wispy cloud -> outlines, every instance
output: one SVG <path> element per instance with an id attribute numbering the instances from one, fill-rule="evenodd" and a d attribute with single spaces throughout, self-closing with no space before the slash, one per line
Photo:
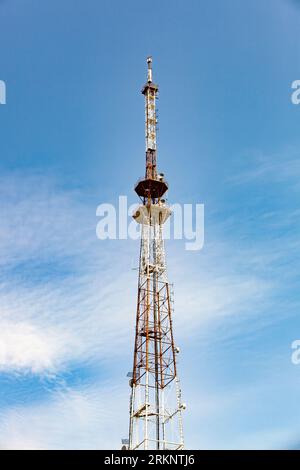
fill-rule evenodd
<path id="1" fill-rule="evenodd" d="M 48 329 L 44 331 L 31 324 L 0 321 L 1 332 L 0 341 L 0 370 L 11 371 L 29 371 L 33 373 L 41 373 L 45 371 L 49 373 L 56 371 L 56 358 L 63 356 L 64 352 L 62 349 L 63 345 L 68 343 L 68 336 L 60 331 Z"/>
<path id="2" fill-rule="evenodd" d="M 82 361 L 97 357 L 101 360 L 109 355 L 120 357 L 132 331 L 129 320 L 133 321 L 136 282 L 135 275 L 130 270 L 128 253 L 116 241 L 113 246 L 97 240 L 95 233 L 95 209 L 82 201 L 79 192 L 60 188 L 56 181 L 37 175 L 13 175 L 2 177 L 0 203 L 3 215 L 0 224 L 2 236 L 2 264 L 6 274 L 0 285 L 0 295 L 2 331 L 0 338 L 4 353 L 0 356 L 2 369 L 22 366 L 36 372 L 58 369 L 71 361 Z M 193 276 L 182 276 L 182 271 L 177 269 L 178 254 L 174 253 L 173 277 L 180 285 L 176 295 L 177 310 L 181 312 L 187 311 L 189 322 L 185 321 L 185 315 L 176 316 L 176 321 L 187 334 L 204 321 L 214 321 L 218 317 L 234 315 L 241 311 L 246 315 L 247 298 L 259 302 L 270 287 L 269 283 L 257 277 L 254 273 L 241 275 L 237 268 L 240 259 L 231 257 L 231 269 L 223 260 L 227 255 L 222 246 L 215 245 L 199 256 L 202 268 Z M 27 355 L 22 356 L 28 342 L 32 343 Z M 186 267 L 192 271 L 196 267 L 193 263 Z M 18 335 L 19 342 L 12 341 L 13 335 Z M 124 260 L 129 264 L 124 267 Z"/>
<path id="3" fill-rule="evenodd" d="M 97 449 L 115 447 L 116 449 L 120 445 L 122 436 L 118 422 L 120 409 L 127 406 L 126 397 L 121 395 L 120 391 L 112 386 L 97 384 L 97 386 L 83 387 L 79 390 L 66 388 L 52 394 L 48 401 L 40 404 L 34 403 L 28 406 L 15 407 L 1 413 L 0 429 L 2 437 L 0 447 L 5 449 Z M 115 402 L 115 407 L 109 406 Z"/>
<path id="4" fill-rule="evenodd" d="M 115 447 L 120 440 L 120 422 L 126 433 L 128 388 L 124 384 L 118 387 L 121 372 L 125 375 L 131 364 L 136 282 L 136 271 L 130 272 L 132 255 L 137 259 L 138 245 L 118 241 L 104 242 L 96 239 L 95 207 L 83 197 L 80 191 L 63 187 L 53 178 L 24 174 L 5 174 L 0 185 L 0 206 L 2 216 L 0 222 L 0 261 L 2 268 L 0 279 L 0 372 L 25 377 L 29 375 L 50 378 L 42 402 L 25 403 L 24 397 L 20 396 L 19 404 L 8 405 L 2 398 L 0 418 L 1 448 L 80 448 Z M 275 320 L 269 311 L 279 286 L 276 276 L 269 276 L 278 260 L 264 242 L 250 246 L 227 233 L 234 233 L 234 220 L 209 226 L 213 236 L 207 237 L 203 251 L 192 255 L 179 250 L 175 242 L 168 243 L 167 248 L 170 254 L 170 279 L 174 280 L 176 289 L 174 322 L 176 327 L 175 339 L 184 345 L 197 336 L 204 345 L 210 343 L 211 326 L 218 329 L 218 342 L 238 335 L 243 328 L 252 331 Z M 75 388 L 66 384 L 63 374 L 71 373 L 75 363 L 82 369 L 97 363 L 97 371 L 91 381 Z M 217 410 L 221 396 L 212 405 L 207 397 L 205 407 Z M 109 376 L 110 383 L 103 382 L 105 375 Z M 114 378 L 114 368 L 118 371 L 118 378 Z M 25 386 L 22 393 L 31 393 Z M 110 373 L 105 372 L 108 364 Z"/>
<path id="5" fill-rule="evenodd" d="M 282 189 L 291 190 L 300 190 L 300 165 L 299 150 L 294 148 L 284 148 L 281 153 L 273 154 L 268 154 L 255 151 L 249 151 L 240 157 L 239 166 L 240 164 L 240 170 L 230 177 L 230 182 L 238 184 L 243 184 L 253 182 L 257 184 L 280 184 L 288 182 L 288 186 L 283 185 Z"/>
<path id="6" fill-rule="evenodd" d="M 128 282 L 127 270 L 122 273 L 121 266 L 112 262 L 114 256 L 113 252 L 109 252 L 96 240 L 95 229 L 95 208 L 84 204 L 76 191 L 62 190 L 52 181 L 39 175 L 30 176 L 20 175 L 10 175 L 2 178 L 0 199 L 1 213 L 0 231 L 1 235 L 1 250 L 0 257 L 3 275 L 0 284 L 1 326 L 0 344 L 2 352 L 0 358 L 1 368 L 30 368 L 32 372 L 40 372 L 50 370 L 72 360 L 86 360 L 98 351 L 109 346 L 116 323 L 126 324 L 126 311 L 129 315 L 130 295 L 126 286 Z M 116 299 L 121 297 L 124 301 L 122 312 Z M 118 338 L 115 338 L 114 344 L 118 344 Z M 114 276 L 119 276 L 116 284 Z M 31 346 L 25 354 L 29 342 Z"/>

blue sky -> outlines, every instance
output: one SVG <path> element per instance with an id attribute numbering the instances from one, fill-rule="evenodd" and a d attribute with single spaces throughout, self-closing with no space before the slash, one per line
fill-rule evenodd
<path id="1" fill-rule="evenodd" d="M 159 83 L 159 166 L 170 182 L 169 202 L 205 204 L 205 246 L 200 252 L 187 252 L 182 241 L 167 242 L 169 276 L 175 287 L 175 335 L 181 350 L 179 369 L 187 410 L 184 417 L 186 448 L 297 448 L 300 437 L 300 368 L 291 363 L 291 342 L 300 337 L 299 252 L 300 183 L 299 142 L 300 107 L 291 103 L 291 83 L 300 78 L 300 3 L 295 0 L 235 0 L 141 1 L 1 0 L 0 5 L 0 77 L 7 85 L 7 103 L 0 108 L 0 448 L 118 448 L 127 431 L 129 391 L 126 375 L 132 364 L 137 275 L 138 241 L 101 241 L 96 238 L 96 207 L 103 202 L 117 204 L 119 195 L 127 195 L 131 204 L 136 201 L 132 186 L 144 170 L 144 104 L 140 90 L 145 80 L 146 56 L 152 54 L 155 80 Z"/>

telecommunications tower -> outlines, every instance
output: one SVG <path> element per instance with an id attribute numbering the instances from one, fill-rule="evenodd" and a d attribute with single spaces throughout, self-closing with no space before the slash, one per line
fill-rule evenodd
<path id="1" fill-rule="evenodd" d="M 157 120 L 156 113 L 156 102 L 158 87 L 152 80 L 152 57 L 147 58 L 148 67 L 147 82 L 142 90 L 145 100 L 146 168 L 145 177 L 138 181 L 135 190 L 142 202 L 132 217 L 141 225 L 141 237 L 135 339 L 133 368 L 130 383 L 131 388 L 129 437 L 128 444 L 129 449 L 154 449 L 161 450 L 168 449 L 179 450 L 184 448 L 182 421 L 182 412 L 186 406 L 182 401 L 179 379 L 177 374 L 176 355 L 180 352 L 174 341 L 172 323 L 173 303 L 171 286 L 168 281 L 166 266 L 163 233 L 163 225 L 171 213 L 163 197 L 169 187 L 162 174 L 157 172 L 156 133 Z"/>

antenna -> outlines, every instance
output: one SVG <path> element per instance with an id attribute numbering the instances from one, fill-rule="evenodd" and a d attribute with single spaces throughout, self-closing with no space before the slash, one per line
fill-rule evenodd
<path id="1" fill-rule="evenodd" d="M 151 83 L 152 81 L 152 58 L 150 55 L 148 58 L 147 56 L 148 72 L 147 79 L 148 83 Z"/>
<path id="2" fill-rule="evenodd" d="M 128 373 L 129 383 L 131 389 L 128 449 L 133 450 L 143 449 L 169 450 L 179 450 L 184 448 L 184 442 L 182 422 L 182 414 L 186 407 L 181 398 L 181 392 L 177 369 L 177 357 L 179 349 L 174 342 L 172 321 L 173 311 L 172 286 L 169 284 L 166 266 L 163 233 L 163 225 L 170 215 L 171 211 L 162 197 L 168 188 L 163 174 L 156 171 L 156 114 L 155 103 L 158 87 L 152 81 L 152 58 L 148 57 L 147 82 L 142 91 L 145 97 L 146 131 L 146 175 L 136 184 L 135 191 L 143 201 L 132 216 L 141 226 L 141 238 L 134 351 L 134 355 L 132 372 Z M 123 447 L 127 448 L 127 440 Z"/>

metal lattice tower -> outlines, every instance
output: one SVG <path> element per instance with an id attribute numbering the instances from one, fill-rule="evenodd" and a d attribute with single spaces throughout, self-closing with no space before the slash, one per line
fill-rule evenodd
<path id="1" fill-rule="evenodd" d="M 186 406 L 181 400 L 181 393 L 176 364 L 176 355 L 180 349 L 175 347 L 172 326 L 173 303 L 171 286 L 168 281 L 166 266 L 163 233 L 163 225 L 171 213 L 162 197 L 169 188 L 163 175 L 157 173 L 156 160 L 156 102 L 158 87 L 152 80 L 152 57 L 147 57 L 148 71 L 147 82 L 142 91 L 145 97 L 146 135 L 146 176 L 138 182 L 135 189 L 142 202 L 133 216 L 137 223 L 141 224 L 141 242 L 139 268 L 138 293 L 133 370 L 130 382 L 131 389 L 130 408 L 129 449 L 183 449 L 184 443 L 182 424 L 182 411 Z"/>

